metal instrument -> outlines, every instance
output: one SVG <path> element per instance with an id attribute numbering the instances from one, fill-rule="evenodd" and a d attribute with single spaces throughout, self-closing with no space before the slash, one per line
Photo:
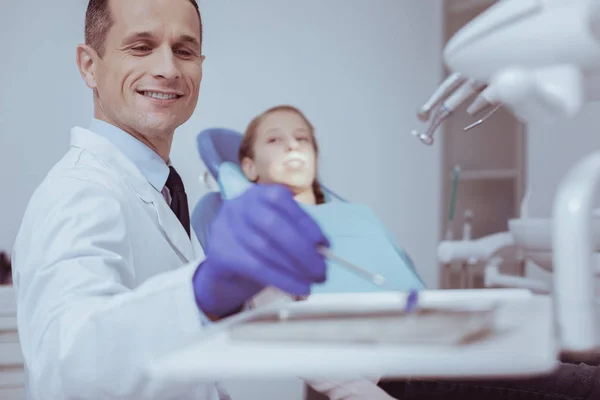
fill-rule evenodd
<path id="1" fill-rule="evenodd" d="M 384 289 L 388 290 L 397 291 L 397 289 L 392 287 L 392 285 L 389 285 L 385 277 L 379 274 L 375 274 L 364 268 L 356 265 L 338 256 L 333 252 L 329 249 L 321 246 L 318 251 L 326 258 L 338 265 L 346 268 L 362 278 L 367 280 L 376 285 Z"/>
<path id="2" fill-rule="evenodd" d="M 362 278 L 370 282 L 383 289 L 390 291 L 397 291 L 406 292 L 403 290 L 399 290 L 392 285 L 388 283 L 385 277 L 379 274 L 375 274 L 364 268 L 350 262 L 338 256 L 329 249 L 321 246 L 318 250 L 324 257 L 338 265 L 346 268 Z M 408 294 L 405 307 L 405 312 L 411 312 L 417 309 L 418 303 L 418 290 L 411 290 Z"/>
<path id="3" fill-rule="evenodd" d="M 486 85 L 473 80 L 461 79 L 458 74 L 453 74 L 447 78 L 421 109 L 418 114 L 419 119 L 424 120 L 428 119 L 434 105 L 438 104 L 433 113 L 433 117 L 429 126 L 426 132 L 421 134 L 415 130 L 411 131 L 411 135 L 418 137 L 424 144 L 431 145 L 435 142 L 433 137 L 436 131 L 445 120 L 459 107 L 473 95 L 479 93 L 485 89 Z M 447 97 L 444 101 L 444 97 Z"/>

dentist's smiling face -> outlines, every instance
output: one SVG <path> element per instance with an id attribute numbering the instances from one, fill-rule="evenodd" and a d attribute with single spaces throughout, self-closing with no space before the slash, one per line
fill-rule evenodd
<path id="1" fill-rule="evenodd" d="M 170 139 L 175 129 L 189 119 L 196 107 L 202 78 L 202 65 L 204 57 L 201 53 L 201 21 L 195 8 L 189 0 L 111 0 L 110 7 L 112 21 L 101 52 L 90 52 L 92 61 L 92 80 L 86 78 L 87 84 L 96 90 L 96 117 L 112 123 L 136 136 L 141 136 L 151 142 Z"/>
<path id="2" fill-rule="evenodd" d="M 307 190 L 312 192 L 312 185 L 316 177 L 316 155 L 314 139 L 311 134 L 310 128 L 302 117 L 295 112 L 286 110 L 282 110 L 269 113 L 262 118 L 257 128 L 253 146 L 253 159 L 246 159 L 243 163 L 244 171 L 249 179 L 261 183 L 277 183 L 285 185 L 298 192 Z"/>

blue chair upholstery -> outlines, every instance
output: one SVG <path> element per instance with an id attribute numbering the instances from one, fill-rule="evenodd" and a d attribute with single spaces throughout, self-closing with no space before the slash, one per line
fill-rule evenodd
<path id="1" fill-rule="evenodd" d="M 208 239 L 212 223 L 218 212 L 221 206 L 223 201 L 220 193 L 216 192 L 209 192 L 200 199 L 193 209 L 191 216 L 191 225 L 203 249 L 206 249 Z"/>
<path id="2" fill-rule="evenodd" d="M 197 137 L 197 146 L 200 156 L 213 178 L 217 181 L 219 166 L 224 162 L 230 162 L 239 166 L 238 152 L 243 138 L 242 134 L 238 132 L 224 128 L 210 128 L 200 132 Z"/>
<path id="3" fill-rule="evenodd" d="M 211 128 L 200 132 L 196 139 L 198 151 L 203 162 L 214 179 L 218 182 L 218 176 L 219 166 L 224 162 L 229 162 L 234 163 L 239 166 L 238 152 L 243 136 L 241 133 L 225 128 Z M 206 249 L 207 240 L 212 222 L 216 216 L 223 201 L 220 193 L 214 192 L 209 192 L 200 199 L 192 211 L 191 218 L 191 225 L 203 248 Z"/>

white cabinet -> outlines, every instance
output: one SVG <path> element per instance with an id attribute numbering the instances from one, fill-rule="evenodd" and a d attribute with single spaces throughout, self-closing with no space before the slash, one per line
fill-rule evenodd
<path id="1" fill-rule="evenodd" d="M 4 286 L 0 285 L 0 399 L 5 400 L 21 400 L 25 399 L 24 388 L 25 379 L 24 376 L 23 359 L 18 338 L 16 316 L 16 307 L 13 286 Z"/>

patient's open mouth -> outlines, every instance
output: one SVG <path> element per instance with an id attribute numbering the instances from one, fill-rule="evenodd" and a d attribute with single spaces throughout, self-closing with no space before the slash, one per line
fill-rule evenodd
<path id="1" fill-rule="evenodd" d="M 304 165 L 305 161 L 304 159 L 296 157 L 295 157 L 285 160 L 284 163 L 286 165 L 290 165 L 295 166 Z"/>
<path id="2" fill-rule="evenodd" d="M 299 169 L 303 168 L 305 164 L 303 160 L 296 159 L 292 159 L 285 162 L 284 165 L 288 168 L 295 169 Z"/>

